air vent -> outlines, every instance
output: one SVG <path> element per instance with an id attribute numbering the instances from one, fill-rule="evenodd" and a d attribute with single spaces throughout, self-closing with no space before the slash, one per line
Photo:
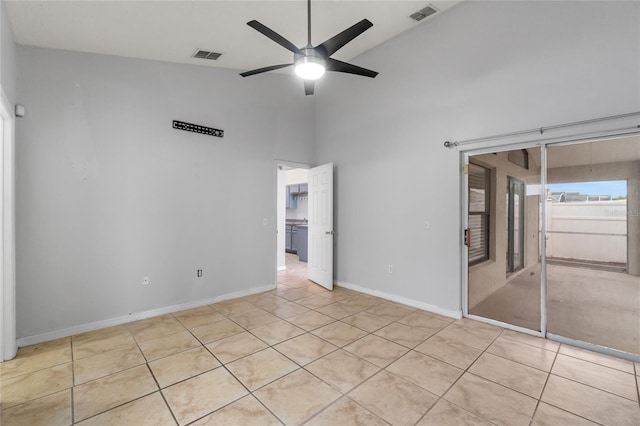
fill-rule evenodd
<path id="1" fill-rule="evenodd" d="M 221 55 L 221 53 L 214 52 L 212 51 L 208 51 L 199 49 L 191 56 L 195 58 L 214 60 L 217 60 Z"/>
<path id="2" fill-rule="evenodd" d="M 439 11 L 432 6 L 430 5 L 410 15 L 410 18 L 414 19 L 416 21 L 420 21 L 438 12 Z"/>

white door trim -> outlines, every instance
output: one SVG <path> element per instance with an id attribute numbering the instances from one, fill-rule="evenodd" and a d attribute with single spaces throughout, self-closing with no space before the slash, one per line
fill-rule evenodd
<path id="1" fill-rule="evenodd" d="M 1 197 L 0 256 L 2 274 L 0 276 L 0 306 L 1 310 L 0 327 L 0 362 L 14 358 L 17 351 L 16 328 L 15 283 L 15 131 L 15 116 L 11 105 L 2 89 L 0 87 L 0 118 L 2 122 L 2 144 L 0 158 L 2 165 L 0 180 Z"/>

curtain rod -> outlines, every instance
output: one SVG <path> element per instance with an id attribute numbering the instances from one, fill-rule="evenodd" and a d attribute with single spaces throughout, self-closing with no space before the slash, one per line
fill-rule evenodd
<path id="1" fill-rule="evenodd" d="M 534 133 L 544 134 L 546 131 L 569 127 L 582 125 L 617 119 L 626 118 L 636 116 L 640 116 L 640 112 L 633 112 L 624 114 L 616 115 L 593 119 L 574 122 L 537 128 L 533 129 L 513 132 L 500 134 L 492 136 L 469 139 L 461 141 L 444 141 L 444 147 L 449 148 L 453 148 L 459 146 L 478 142 L 504 138 L 508 137 L 519 136 Z M 636 127 L 640 128 L 640 124 Z"/>

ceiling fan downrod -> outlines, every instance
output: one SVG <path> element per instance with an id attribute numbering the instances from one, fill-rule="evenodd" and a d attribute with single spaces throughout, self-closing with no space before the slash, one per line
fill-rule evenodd
<path id="1" fill-rule="evenodd" d="M 308 26 L 308 41 L 307 46 L 309 47 L 313 46 L 311 44 L 311 0 L 307 0 L 307 4 Z"/>

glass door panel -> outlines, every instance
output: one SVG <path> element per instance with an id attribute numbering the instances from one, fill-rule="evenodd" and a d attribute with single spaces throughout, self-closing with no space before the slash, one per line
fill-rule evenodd
<path id="1" fill-rule="evenodd" d="M 541 281 L 540 246 L 539 238 L 541 181 L 541 152 L 539 148 L 526 149 L 470 156 L 468 195 L 469 203 L 468 219 L 469 226 L 468 313 L 534 330 L 540 330 Z"/>
<path id="2" fill-rule="evenodd" d="M 547 231 L 547 328 L 549 333 L 640 355 L 640 222 L 639 212 L 640 184 L 640 137 L 561 146 L 548 146 L 547 153 L 546 227 Z"/>

